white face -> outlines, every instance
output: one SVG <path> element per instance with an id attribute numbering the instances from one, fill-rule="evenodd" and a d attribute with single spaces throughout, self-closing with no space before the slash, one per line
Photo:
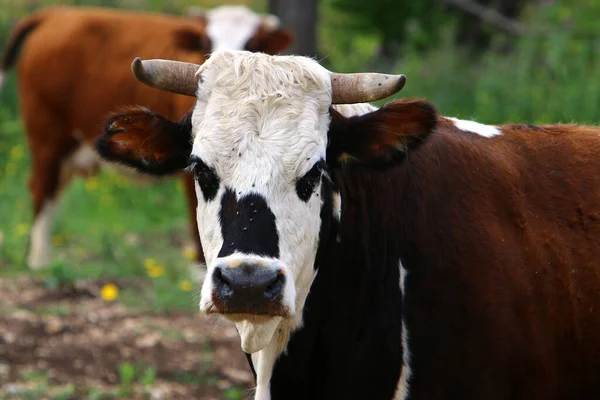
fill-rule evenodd
<path id="1" fill-rule="evenodd" d="M 222 6 L 207 12 L 207 34 L 211 41 L 213 51 L 232 49 L 244 49 L 246 44 L 258 29 L 261 24 L 261 16 L 244 6 Z M 270 20 L 277 19 L 273 16 L 269 16 Z"/>
<path id="2" fill-rule="evenodd" d="M 246 52 L 217 52 L 199 69 L 200 79 L 197 100 L 192 119 L 194 141 L 191 159 L 196 159 L 196 190 L 198 199 L 197 220 L 208 269 L 202 289 L 200 305 L 201 312 L 221 314 L 237 323 L 244 350 L 254 352 L 263 348 L 270 342 L 281 319 L 291 319 L 300 324 L 303 304 L 316 272 L 313 267 L 319 242 L 321 205 L 322 166 L 325 158 L 331 99 L 331 86 L 328 72 L 315 61 L 303 58 L 278 57 Z"/>

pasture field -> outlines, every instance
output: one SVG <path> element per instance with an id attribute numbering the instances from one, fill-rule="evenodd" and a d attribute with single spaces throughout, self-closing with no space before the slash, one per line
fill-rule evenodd
<path id="1" fill-rule="evenodd" d="M 109 171 L 85 180 L 78 177 L 62 195 L 53 229 L 54 261 L 48 270 L 32 272 L 24 264 L 32 220 L 30 199 L 27 187 L 29 176 L 29 154 L 18 110 L 14 71 L 0 92 L 0 399 L 74 399 L 137 398 L 170 399 L 185 398 L 246 399 L 252 378 L 233 326 L 214 324 L 197 316 L 199 288 L 190 274 L 193 255 L 185 248 L 190 235 L 182 187 L 173 179 L 141 186 Z M 331 7 L 334 0 L 322 0 L 319 42 L 323 65 L 338 72 L 372 71 L 405 73 L 409 81 L 399 96 L 429 98 L 442 114 L 492 124 L 512 122 L 525 123 L 572 122 L 598 124 L 600 97 L 600 47 L 596 30 L 600 3 L 587 1 L 557 2 L 554 7 L 534 8 L 523 20 L 534 31 L 542 22 L 548 33 L 511 37 L 512 51 L 499 51 L 505 38 L 494 42 L 492 47 L 474 58 L 454 43 L 453 21 L 445 21 L 441 40 L 421 48 L 407 35 L 401 57 L 393 67 L 379 66 L 374 35 L 344 30 L 345 17 Z M 223 1 L 164 0 L 92 0 L 84 3 L 171 12 L 177 12 L 190 5 L 215 6 Z M 36 7 L 59 2 L 42 0 L 26 2 L 0 0 L 0 45 L 17 15 L 24 15 L 34 3 Z M 229 1 L 248 4 L 260 12 L 265 10 L 267 1 Z"/>
<path id="2" fill-rule="evenodd" d="M 252 377 L 233 326 L 216 325 L 197 316 L 199 287 L 192 279 L 192 253 L 185 250 L 190 237 L 185 200 L 181 186 L 173 179 L 152 185 L 139 186 L 118 175 L 106 172 L 86 180 L 79 178 L 63 193 L 53 229 L 54 260 L 49 270 L 30 272 L 24 263 L 32 220 L 30 199 L 27 187 L 29 175 L 29 155 L 21 122 L 13 106 L 0 107 L 0 399 L 58 399 L 159 398 L 243 399 Z M 14 105 L 14 82 L 10 81 L 2 95 L 3 102 Z"/>

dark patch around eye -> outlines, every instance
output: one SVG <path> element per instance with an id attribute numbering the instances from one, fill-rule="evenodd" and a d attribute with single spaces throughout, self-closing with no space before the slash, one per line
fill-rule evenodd
<path id="1" fill-rule="evenodd" d="M 334 248 L 339 228 L 339 223 L 333 216 L 333 197 L 337 192 L 334 183 L 329 179 L 324 179 L 321 188 L 322 205 L 320 213 L 321 225 L 319 235 L 319 243 L 315 259 L 314 269 L 317 270 L 324 266 L 327 252 Z"/>
<path id="2" fill-rule="evenodd" d="M 275 217 L 262 196 L 255 193 L 249 194 L 237 200 L 235 191 L 227 188 L 221 200 L 220 220 L 223 244 L 218 257 L 224 257 L 237 252 L 277 258 L 279 257 L 279 242 Z"/>
<path id="3" fill-rule="evenodd" d="M 300 199 L 305 202 L 308 202 L 321 178 L 323 169 L 325 165 L 324 159 L 323 161 L 322 159 L 317 162 L 314 165 L 305 175 L 299 178 L 296 182 L 296 192 Z"/>
<path id="4" fill-rule="evenodd" d="M 208 166 L 200 159 L 194 156 L 191 161 L 195 163 L 194 170 L 195 177 L 199 185 L 203 195 L 206 202 L 211 201 L 215 198 L 218 191 L 220 182 L 218 177 L 214 169 Z"/>

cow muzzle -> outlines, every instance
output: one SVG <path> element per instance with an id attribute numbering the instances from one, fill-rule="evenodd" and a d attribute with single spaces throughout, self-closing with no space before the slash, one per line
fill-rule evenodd
<path id="1" fill-rule="evenodd" d="M 288 314 L 287 307 L 283 306 L 284 291 L 287 281 L 283 268 L 274 263 L 244 262 L 219 262 L 212 271 L 212 300 L 213 306 L 211 312 L 230 315 L 236 314 L 271 317 L 280 316 L 285 318 Z"/>

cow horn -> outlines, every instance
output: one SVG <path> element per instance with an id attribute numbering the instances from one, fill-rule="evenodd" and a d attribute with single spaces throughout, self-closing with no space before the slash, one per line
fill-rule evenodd
<path id="1" fill-rule="evenodd" d="M 392 75 L 376 73 L 350 73 L 346 74 L 336 73 L 331 73 L 332 93 L 332 104 L 348 104 L 369 102 L 383 99 L 398 92 L 404 87 L 406 80 L 406 76 L 402 74 L 398 75 Z"/>
<path id="2" fill-rule="evenodd" d="M 138 56 L 132 63 L 131 68 L 134 76 L 143 83 L 154 88 L 179 94 L 195 97 L 199 80 L 196 74 L 200 66 L 196 64 L 169 60 L 164 60 L 158 59 L 142 61 Z"/>

